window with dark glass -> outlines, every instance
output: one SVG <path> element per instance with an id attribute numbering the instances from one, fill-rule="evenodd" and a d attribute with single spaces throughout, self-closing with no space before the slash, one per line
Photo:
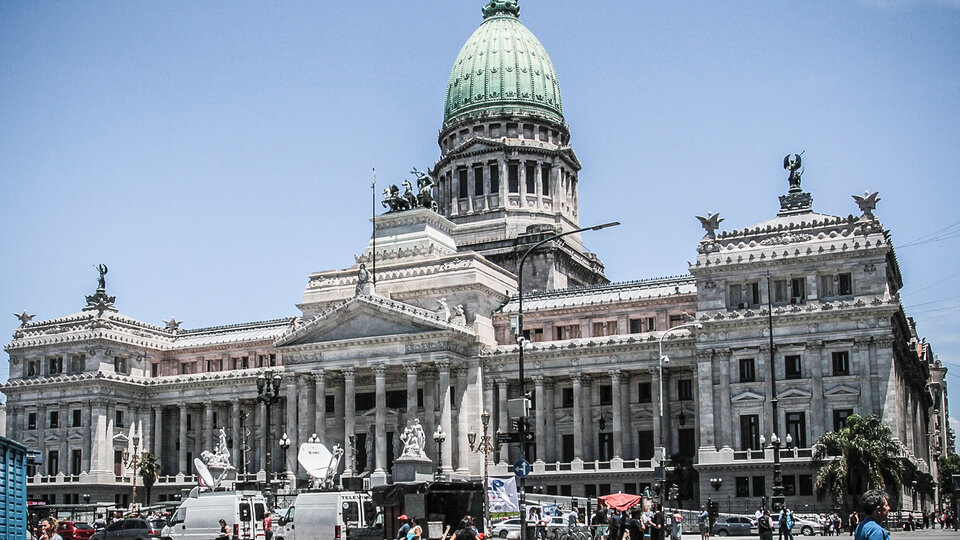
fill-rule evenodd
<path id="1" fill-rule="evenodd" d="M 765 476 L 752 476 L 752 481 L 753 497 L 765 497 Z"/>
<path id="2" fill-rule="evenodd" d="M 853 414 L 853 409 L 835 409 L 833 412 L 833 431 L 838 431 L 842 429 L 846 426 L 846 421 L 849 416 Z"/>
<path id="3" fill-rule="evenodd" d="M 739 361 L 739 368 L 740 382 L 753 382 L 756 380 L 755 363 L 755 358 L 741 358 Z"/>
<path id="4" fill-rule="evenodd" d="M 796 488 L 796 477 L 793 475 L 783 475 L 782 477 L 784 493 L 785 496 L 795 496 L 797 491 Z"/>
<path id="5" fill-rule="evenodd" d="M 650 403 L 652 400 L 651 382 L 638 382 L 638 403 Z"/>
<path id="6" fill-rule="evenodd" d="M 801 378 L 802 374 L 801 369 L 801 356 L 797 355 L 788 355 L 784 357 L 785 373 L 785 379 L 796 379 Z"/>
<path id="7" fill-rule="evenodd" d="M 82 455 L 81 450 L 77 449 L 73 449 L 71 452 L 71 466 L 70 475 L 78 475 L 81 473 L 82 461 Z"/>
<path id="8" fill-rule="evenodd" d="M 37 413 L 33 412 L 28 413 L 27 430 L 35 430 L 37 425 Z"/>
<path id="9" fill-rule="evenodd" d="M 475 183 L 474 195 L 478 196 L 484 194 L 484 172 L 482 167 L 474 167 L 474 185 Z"/>
<path id="10" fill-rule="evenodd" d="M 692 379 L 679 379 L 677 388 L 678 390 L 678 399 L 683 400 L 693 400 L 692 391 Z"/>
<path id="11" fill-rule="evenodd" d="M 510 193 L 519 193 L 519 168 L 518 164 L 512 163 L 508 165 L 508 187 Z"/>
<path id="12" fill-rule="evenodd" d="M 744 477 L 739 476 L 735 478 L 736 486 L 736 497 L 750 497 L 750 478 L 743 476 Z"/>
<path id="13" fill-rule="evenodd" d="M 741 450 L 760 450 L 759 435 L 760 437 L 759 420 L 758 415 L 740 415 L 741 446 Z"/>
<path id="14" fill-rule="evenodd" d="M 193 429 L 192 424 L 192 414 L 187 413 L 186 418 L 186 428 L 188 431 Z"/>
<path id="15" fill-rule="evenodd" d="M 535 179 L 536 181 L 535 174 L 536 168 L 534 164 L 527 164 L 525 168 L 526 177 L 525 180 L 526 193 L 531 194 L 535 194 Z"/>
<path id="16" fill-rule="evenodd" d="M 632 334 L 637 333 L 641 333 L 641 319 L 630 319 L 630 333 Z"/>
<path id="17" fill-rule="evenodd" d="M 115 427 L 120 428 L 124 427 L 124 415 L 122 410 L 116 410 L 115 413 Z"/>
<path id="18" fill-rule="evenodd" d="M 638 458 L 642 460 L 654 458 L 654 434 L 652 430 L 640 430 L 638 433 Z"/>
<path id="19" fill-rule="evenodd" d="M 601 406 L 606 405 L 612 405 L 613 401 L 612 396 L 612 385 L 599 385 L 599 401 Z"/>
<path id="20" fill-rule="evenodd" d="M 458 169 L 459 181 L 459 198 L 464 198 L 468 197 L 468 173 L 466 169 Z"/>
<path id="21" fill-rule="evenodd" d="M 852 295 L 852 277 L 850 273 L 842 273 L 838 275 L 838 288 L 837 293 L 841 296 L 847 296 Z"/>
<path id="22" fill-rule="evenodd" d="M 791 297 L 790 302 L 796 304 L 803 303 L 805 299 L 805 278 L 793 278 L 790 283 Z"/>
<path id="23" fill-rule="evenodd" d="M 802 474 L 798 476 L 798 494 L 801 496 L 808 496 L 813 495 L 813 479 L 812 475 L 806 474 Z"/>
<path id="24" fill-rule="evenodd" d="M 59 471 L 59 452 L 55 450 L 50 450 L 52 451 L 48 451 L 47 471 L 47 475 L 51 476 L 56 475 Z"/>
<path id="25" fill-rule="evenodd" d="M 327 414 L 333 414 L 335 407 L 335 396 L 331 395 L 327 395 L 325 398 L 325 409 Z"/>
<path id="26" fill-rule="evenodd" d="M 495 164 L 490 164 L 490 187 L 491 193 L 499 193 L 499 166 Z"/>
<path id="27" fill-rule="evenodd" d="M 574 392 L 572 387 L 566 387 L 561 389 L 561 406 L 565 408 L 573 407 L 574 401 Z"/>
<path id="28" fill-rule="evenodd" d="M 562 434 L 561 457 L 563 462 L 569 462 L 573 461 L 574 457 L 574 435 L 570 434 Z"/>
<path id="29" fill-rule="evenodd" d="M 417 406 L 419 407 L 423 407 L 424 396 L 424 392 L 423 388 L 418 388 L 417 391 Z"/>
<path id="30" fill-rule="evenodd" d="M 551 195 L 550 184 L 551 167 L 548 165 L 543 165 L 541 168 L 541 191 L 543 196 L 547 197 Z"/>
<path id="31" fill-rule="evenodd" d="M 52 429 L 59 427 L 59 411 L 50 411 L 49 416 L 49 422 L 48 427 Z"/>
<path id="32" fill-rule="evenodd" d="M 833 375 L 838 376 L 845 375 L 849 375 L 850 371 L 850 366 L 849 351 L 835 351 L 832 353 Z"/>
<path id="33" fill-rule="evenodd" d="M 157 363 L 152 363 L 151 366 L 151 376 L 156 378 L 159 374 L 159 364 Z"/>
<path id="34" fill-rule="evenodd" d="M 649 332 L 656 331 L 656 319 L 653 317 L 648 317 L 647 320 L 647 331 Z"/>
<path id="35" fill-rule="evenodd" d="M 394 390 L 386 392 L 386 406 L 391 409 L 406 409 L 406 402 L 407 394 L 406 390 Z"/>
<path id="36" fill-rule="evenodd" d="M 609 432 L 598 432 L 599 454 L 599 461 L 609 461 L 613 456 L 613 434 Z"/>
<path id="37" fill-rule="evenodd" d="M 81 427 L 82 423 L 82 414 L 80 409 L 75 409 L 71 411 L 72 415 L 72 422 L 71 427 Z"/>
<path id="38" fill-rule="evenodd" d="M 669 327 L 673 327 L 678 326 L 684 324 L 684 319 L 683 315 L 670 315 L 669 320 Z"/>
<path id="39" fill-rule="evenodd" d="M 805 412 L 792 412 L 786 414 L 786 423 L 787 433 L 791 435 L 793 439 L 793 445 L 800 448 L 806 448 Z"/>

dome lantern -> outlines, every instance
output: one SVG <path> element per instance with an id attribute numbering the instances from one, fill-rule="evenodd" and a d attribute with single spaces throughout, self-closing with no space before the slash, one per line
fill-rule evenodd
<path id="1" fill-rule="evenodd" d="M 487 5 L 482 8 L 482 12 L 485 19 L 498 15 L 508 14 L 519 18 L 519 6 L 517 0 L 491 0 Z"/>

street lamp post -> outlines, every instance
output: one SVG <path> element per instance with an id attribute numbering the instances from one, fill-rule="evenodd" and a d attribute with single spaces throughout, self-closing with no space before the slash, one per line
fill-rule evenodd
<path id="1" fill-rule="evenodd" d="M 137 476 L 138 469 L 141 462 L 141 454 L 139 450 L 140 441 L 140 437 L 135 435 L 132 440 L 133 444 L 132 454 L 130 451 L 124 450 L 122 454 L 122 460 L 124 465 L 130 467 L 133 473 L 132 488 L 132 494 L 131 511 L 135 513 L 136 511 L 136 498 Z"/>
<path id="2" fill-rule="evenodd" d="M 491 437 L 488 433 L 490 415 L 486 410 L 481 415 L 481 420 L 483 432 L 479 440 L 477 440 L 477 434 L 471 431 L 467 435 L 470 450 L 476 453 L 482 453 L 484 461 L 483 476 L 484 490 L 483 521 L 483 529 L 485 536 L 489 536 L 490 519 L 488 470 L 489 454 L 498 449 L 498 445 L 494 444 Z"/>
<path id="3" fill-rule="evenodd" d="M 780 459 L 780 440 L 776 437 L 779 430 L 778 396 L 776 387 L 775 354 L 772 309 L 773 290 L 771 286 L 771 276 L 768 271 L 767 276 L 768 319 L 770 380 L 771 390 L 772 424 L 773 430 L 771 437 L 771 442 L 774 447 L 774 458 L 773 481 L 771 501 L 772 510 L 778 512 L 783 509 L 784 501 L 782 479 L 782 471 Z"/>
<path id="4" fill-rule="evenodd" d="M 289 471 L 287 471 L 287 451 L 291 445 L 291 442 L 286 433 L 284 432 L 278 442 L 278 444 L 282 451 L 283 460 L 282 461 L 283 465 L 283 469 L 284 475 L 288 475 Z"/>
<path id="5" fill-rule="evenodd" d="M 443 481 L 442 462 L 442 445 L 446 438 L 446 434 L 442 431 L 442 426 L 438 425 L 433 437 L 437 445 L 437 471 L 435 475 L 435 481 Z"/>
<path id="6" fill-rule="evenodd" d="M 523 334 L 523 266 L 528 256 L 539 247 L 547 243 L 572 234 L 587 231 L 596 231 L 606 228 L 620 225 L 619 221 L 604 224 L 576 229 L 562 233 L 554 234 L 536 243 L 528 249 L 521 258 L 518 267 L 518 314 L 516 339 L 519 347 L 518 352 L 518 372 L 520 395 L 521 399 L 526 400 L 524 374 L 523 352 L 526 339 Z M 525 478 L 520 477 L 518 483 L 520 514 L 520 540 L 526 540 Z M 520 451 L 519 456 L 521 461 L 526 459 L 526 407 L 524 401 L 523 416 L 519 424 Z"/>
<path id="7" fill-rule="evenodd" d="M 257 377 L 257 387 L 258 395 L 257 400 L 265 405 L 264 432 L 262 445 L 265 450 L 265 462 L 267 481 L 267 485 L 264 494 L 269 506 L 271 502 L 270 477 L 272 475 L 273 467 L 271 448 L 271 405 L 279 401 L 280 397 L 281 378 L 280 374 L 268 368 Z"/>
<path id="8" fill-rule="evenodd" d="M 661 487 L 665 484 L 666 474 L 664 463 L 667 457 L 666 450 L 664 443 L 664 428 L 663 368 L 664 364 L 669 362 L 669 358 L 663 354 L 663 341 L 666 336 L 672 332 L 685 328 L 692 328 L 702 329 L 703 325 L 699 322 L 690 322 L 669 328 L 661 334 L 658 340 L 658 358 L 659 388 L 658 392 L 659 402 L 659 439 L 660 463 L 657 472 L 657 481 L 661 483 Z M 663 499 L 663 489 L 661 489 L 659 495 L 659 501 L 662 507 Z"/>

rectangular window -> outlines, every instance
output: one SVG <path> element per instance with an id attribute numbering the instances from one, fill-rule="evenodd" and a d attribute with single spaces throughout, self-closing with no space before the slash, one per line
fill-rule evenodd
<path id="1" fill-rule="evenodd" d="M 802 377 L 801 364 L 801 356 L 797 355 L 788 355 L 784 357 L 784 361 L 785 379 L 798 379 Z"/>
<path id="2" fill-rule="evenodd" d="M 641 319 L 630 319 L 630 333 L 633 334 L 637 333 L 641 333 Z"/>
<path id="3" fill-rule="evenodd" d="M 192 414 L 187 413 L 186 418 L 186 428 L 188 431 L 192 431 L 193 427 L 192 426 Z"/>
<path id="4" fill-rule="evenodd" d="M 677 388 L 678 390 L 678 400 L 693 400 L 692 391 L 692 379 L 679 379 Z"/>
<path id="5" fill-rule="evenodd" d="M 127 374 L 127 359 L 123 357 L 114 357 L 114 364 L 115 372 L 121 374 Z"/>
<path id="6" fill-rule="evenodd" d="M 593 331 L 592 335 L 595 337 L 600 337 L 605 335 L 605 325 L 601 322 L 596 322 L 598 323 L 593 323 L 592 328 L 593 326 Z"/>
<path id="7" fill-rule="evenodd" d="M 116 410 L 115 413 L 115 427 L 120 428 L 124 427 L 124 415 L 122 410 Z"/>
<path id="8" fill-rule="evenodd" d="M 241 364 L 243 369 L 248 369 L 249 367 L 249 356 L 245 356 L 241 358 Z"/>
<path id="9" fill-rule="evenodd" d="M 114 473 L 117 477 L 121 475 L 122 467 L 122 451 L 116 450 L 114 453 Z M 188 459 L 190 464 L 193 461 Z"/>
<path id="10" fill-rule="evenodd" d="M 681 455 L 691 457 L 695 456 L 697 452 L 696 443 L 696 436 L 695 429 L 678 429 L 677 433 L 678 435 L 678 451 Z"/>
<path id="11" fill-rule="evenodd" d="M 612 405 L 613 401 L 612 396 L 612 385 L 599 385 L 599 401 L 601 406 L 608 405 Z"/>
<path id="12" fill-rule="evenodd" d="M 759 435 L 760 437 L 759 420 L 758 414 L 740 415 L 741 446 L 740 450 L 759 450 L 760 446 Z"/>
<path id="13" fill-rule="evenodd" d="M 606 324 L 606 335 L 610 336 L 612 335 L 616 335 L 619 333 L 618 322 L 616 321 L 608 321 Z"/>
<path id="14" fill-rule="evenodd" d="M 609 461 L 613 456 L 613 434 L 609 432 L 598 432 L 599 454 L 599 461 Z"/>
<path id="15" fill-rule="evenodd" d="M 37 413 L 35 412 L 28 413 L 27 430 L 35 430 L 37 427 Z"/>
<path id="16" fill-rule="evenodd" d="M 684 319 L 683 315 L 670 315 L 669 320 L 669 326 L 670 328 L 684 324 Z"/>
<path id="17" fill-rule="evenodd" d="M 548 165 L 543 165 L 541 168 L 541 192 L 543 196 L 548 197 L 551 195 L 550 184 L 551 167 Z"/>
<path id="18" fill-rule="evenodd" d="M 474 195 L 479 196 L 484 194 L 484 174 L 483 167 L 477 166 L 479 167 L 474 167 Z"/>
<path id="19" fill-rule="evenodd" d="M 755 362 L 755 358 L 741 358 L 739 361 L 740 382 L 755 382 L 756 378 Z"/>
<path id="20" fill-rule="evenodd" d="M 499 166 L 493 163 L 490 167 L 490 187 L 491 193 L 499 193 Z"/>
<path id="21" fill-rule="evenodd" d="M 562 461 L 568 463 L 574 460 L 574 435 L 570 434 L 563 434 L 562 437 L 562 444 L 561 453 Z"/>
<path id="22" fill-rule="evenodd" d="M 512 163 L 508 165 L 508 187 L 510 193 L 519 193 L 519 168 L 518 164 Z"/>
<path id="23" fill-rule="evenodd" d="M 828 298 L 836 296 L 836 290 L 835 286 L 834 275 L 820 275 L 820 298 Z"/>
<path id="24" fill-rule="evenodd" d="M 752 476 L 752 481 L 753 497 L 762 497 L 766 496 L 765 491 L 765 476 Z"/>
<path id="25" fill-rule="evenodd" d="M 648 317 L 647 320 L 647 331 L 649 332 L 656 331 L 657 327 L 656 323 L 656 319 L 653 317 Z"/>
<path id="26" fill-rule="evenodd" d="M 652 402 L 651 382 L 638 382 L 638 403 L 648 403 Z"/>
<path id="27" fill-rule="evenodd" d="M 735 478 L 736 484 L 736 497 L 750 497 L 750 477 L 741 477 L 739 476 Z"/>
<path id="28" fill-rule="evenodd" d="M 652 430 L 642 430 L 638 432 L 638 451 L 639 453 L 637 457 L 642 460 L 651 459 L 654 457 L 654 434 Z"/>
<path id="29" fill-rule="evenodd" d="M 52 429 L 59 428 L 59 411 L 49 411 L 49 422 L 48 427 Z"/>
<path id="30" fill-rule="evenodd" d="M 835 409 L 833 412 L 833 431 L 838 431 L 844 428 L 848 417 L 853 414 L 853 409 Z"/>
<path id="31" fill-rule="evenodd" d="M 849 351 L 836 351 L 832 353 L 833 375 L 836 376 L 844 376 L 850 374 L 850 370 Z"/>
<path id="32" fill-rule="evenodd" d="M 423 388 L 418 388 L 417 391 L 417 407 L 423 408 L 421 407 L 425 406 L 423 405 L 424 397 L 424 392 Z"/>
<path id="33" fill-rule="evenodd" d="M 405 411 L 407 394 L 406 390 L 390 390 L 386 392 L 385 400 L 387 408 L 390 409 L 404 409 Z"/>
<path id="34" fill-rule="evenodd" d="M 81 473 L 82 461 L 82 455 L 81 450 L 77 449 L 73 449 L 71 453 L 71 468 L 70 475 L 78 475 Z"/>
<path id="35" fill-rule="evenodd" d="M 792 278 L 790 284 L 790 304 L 802 304 L 805 300 L 805 278 Z"/>
<path id="36" fill-rule="evenodd" d="M 580 326 L 578 325 L 568 325 L 566 326 L 561 326 L 555 327 L 556 337 L 557 340 L 574 339 L 581 337 Z"/>
<path id="37" fill-rule="evenodd" d="M 47 471 L 47 475 L 52 476 L 56 475 L 59 471 L 59 452 L 55 450 L 48 451 Z"/>
<path id="38" fill-rule="evenodd" d="M 773 282 L 774 292 L 773 304 L 785 304 L 789 301 L 788 288 L 788 280 L 776 280 Z"/>
<path id="39" fill-rule="evenodd" d="M 37 361 L 27 361 L 27 377 L 33 377 L 39 375 L 39 366 Z"/>
<path id="40" fill-rule="evenodd" d="M 327 414 L 335 414 L 335 396 L 331 395 L 327 395 L 324 399 L 325 405 L 325 410 Z"/>
<path id="41" fill-rule="evenodd" d="M 71 427 L 82 427 L 82 414 L 80 409 L 75 409 L 71 411 L 72 413 L 72 420 Z"/>
<path id="42" fill-rule="evenodd" d="M 62 373 L 63 368 L 62 363 L 62 357 L 57 357 L 48 359 L 48 373 L 52 375 Z"/>
<path id="43" fill-rule="evenodd" d="M 461 169 L 458 171 L 459 179 L 459 198 L 468 198 L 468 173 L 466 169 Z"/>
<path id="44" fill-rule="evenodd" d="M 741 284 L 733 284 L 728 286 L 728 306 L 732 309 L 741 308 L 741 309 L 746 307 L 743 299 L 742 288 Z"/>
<path id="45" fill-rule="evenodd" d="M 786 413 L 786 423 L 787 433 L 793 437 L 793 445 L 799 448 L 807 448 L 806 440 L 805 417 L 805 412 Z"/>
<path id="46" fill-rule="evenodd" d="M 84 371 L 85 367 L 85 359 L 84 355 L 76 355 L 71 357 L 71 371 L 74 373 L 80 373 Z"/>
<path id="47" fill-rule="evenodd" d="M 524 337 L 529 340 L 533 342 L 543 342 L 543 328 L 535 328 L 533 329 L 524 329 Z"/>
<path id="48" fill-rule="evenodd" d="M 796 477 L 793 475 L 782 475 L 784 494 L 786 496 L 796 496 Z"/>
<path id="49" fill-rule="evenodd" d="M 813 476 L 808 474 L 802 474 L 798 476 L 798 490 L 800 496 L 808 496 L 813 495 Z"/>
<path id="50" fill-rule="evenodd" d="M 853 294 L 852 289 L 852 277 L 850 273 L 842 273 L 838 275 L 838 287 L 837 291 L 838 295 L 843 296 L 849 296 Z"/>
<path id="51" fill-rule="evenodd" d="M 531 194 L 535 193 L 536 180 L 535 176 L 536 168 L 534 164 L 527 164 L 525 168 L 526 177 L 525 182 L 526 193 Z"/>
<path id="52" fill-rule="evenodd" d="M 840 273 L 840 274 L 821 275 L 820 286 L 821 286 L 820 295 L 821 298 L 827 298 L 852 295 L 852 278 L 850 273 Z"/>
<path id="53" fill-rule="evenodd" d="M 159 375 L 159 364 L 157 363 L 152 363 L 151 366 L 151 376 L 154 377 L 158 377 Z"/>
<path id="54" fill-rule="evenodd" d="M 574 392 L 572 387 L 566 387 L 561 389 L 561 407 L 566 408 L 573 407 L 574 403 Z"/>

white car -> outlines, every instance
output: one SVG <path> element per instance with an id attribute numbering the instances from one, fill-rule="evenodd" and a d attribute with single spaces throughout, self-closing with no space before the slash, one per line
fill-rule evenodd
<path id="1" fill-rule="evenodd" d="M 503 539 L 507 539 L 510 533 L 516 533 L 515 536 L 519 536 L 520 526 L 520 518 L 510 518 L 492 526 L 491 531 L 491 535 Z M 567 528 L 567 518 L 564 516 L 548 516 L 549 521 L 545 526 L 549 528 Z M 528 526 L 533 524 L 528 521 Z"/>

